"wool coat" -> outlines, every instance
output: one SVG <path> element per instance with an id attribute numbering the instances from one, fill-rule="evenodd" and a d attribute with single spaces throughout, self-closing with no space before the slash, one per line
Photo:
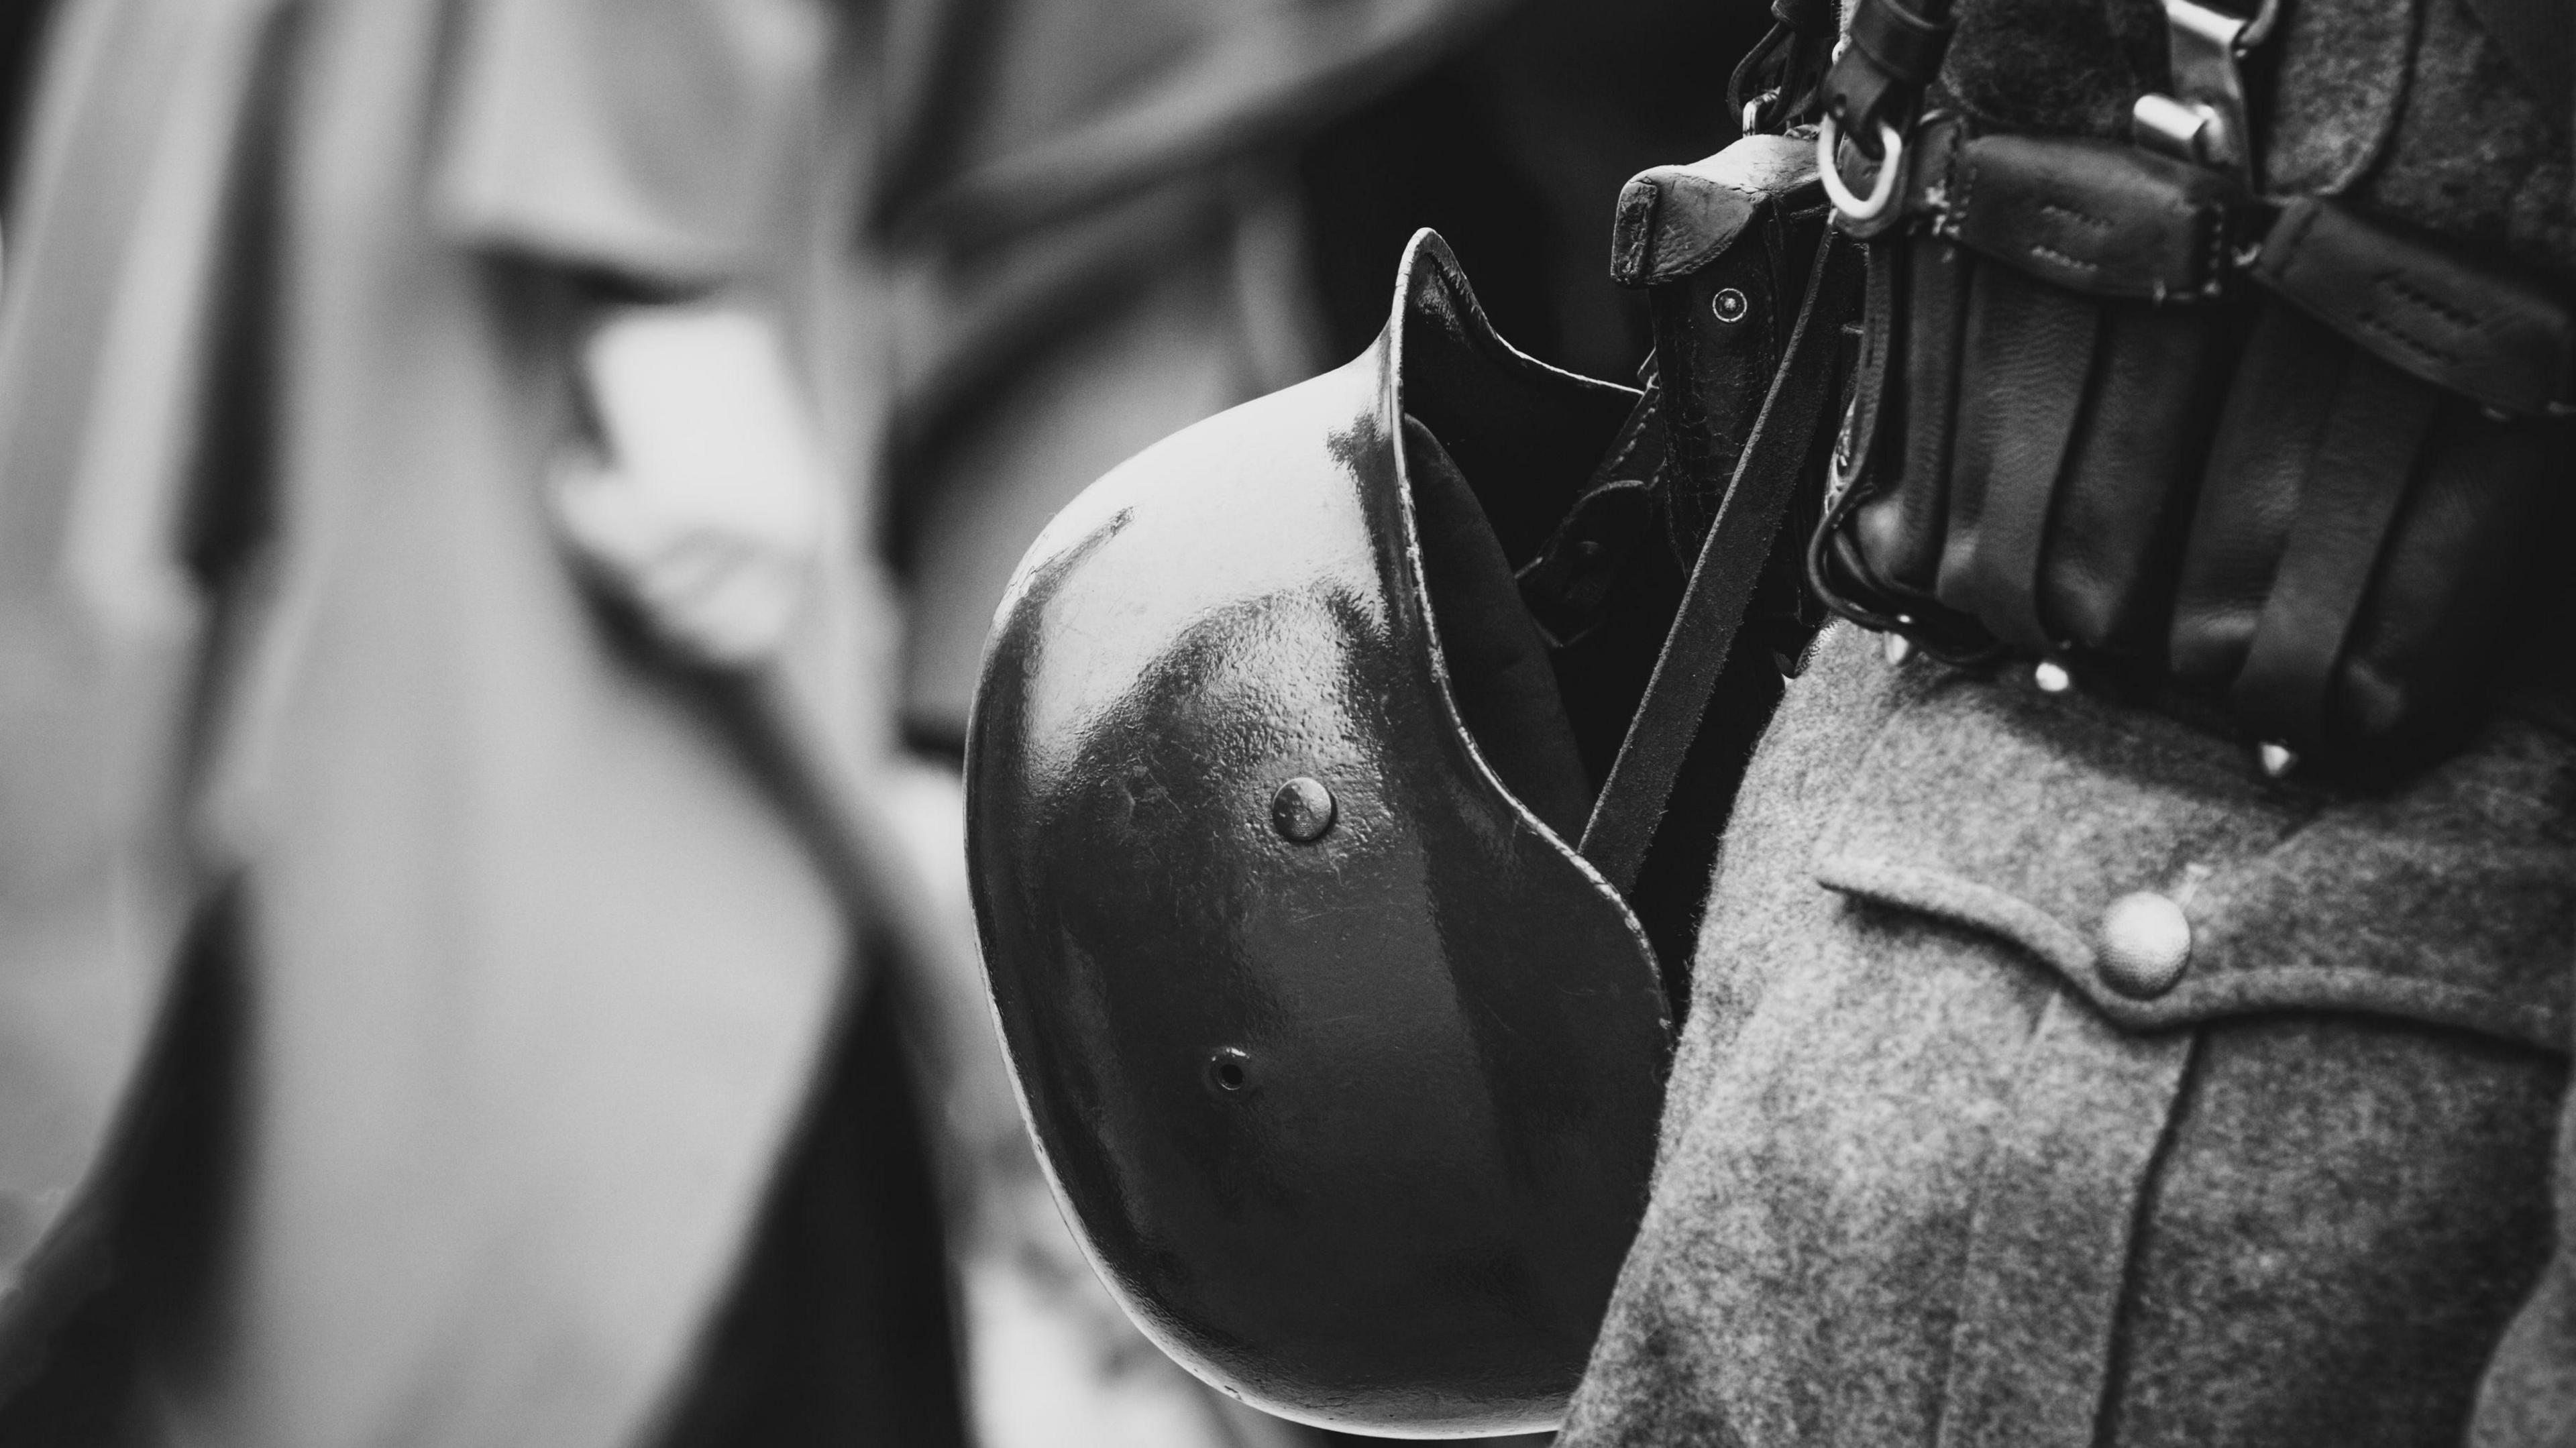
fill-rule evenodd
<path id="1" fill-rule="evenodd" d="M 2576 745 L 2548 641 L 2565 631 L 2537 622 L 2505 693 L 2473 741 L 2437 765 L 2375 792 L 2262 777 L 2242 744 L 2147 710 L 2037 689 L 2027 671 L 1888 662 L 1866 634 L 1836 626 L 1785 700 L 1746 776 L 1713 881 L 1646 1214 L 1561 1441 L 1570 1448 L 1658 1445 L 2392 1445 L 2561 1443 L 2576 1429 L 2576 1303 L 2557 1231 L 2575 1205 L 2560 1160 L 2576 949 Z M 2561 277 L 2570 269 L 2568 123 L 2462 0 L 2293 0 L 2281 39 L 2262 181 L 2275 194 L 2321 194 Z M 2133 97 L 2163 84 L 2162 15 L 2128 0 L 1965 0 L 1939 100 L 2000 129 L 2120 136 Z M 2145 895 L 2186 929 L 2180 972 L 2141 980 L 2117 906 Z"/>

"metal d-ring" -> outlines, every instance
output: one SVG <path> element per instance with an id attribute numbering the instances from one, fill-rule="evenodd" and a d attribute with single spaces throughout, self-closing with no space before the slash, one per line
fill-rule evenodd
<path id="1" fill-rule="evenodd" d="M 2255 15 L 2236 36 L 2235 45 L 2240 56 L 2250 52 L 2263 44 L 2269 37 L 2279 17 L 2280 0 L 2261 0 Z"/>
<path id="2" fill-rule="evenodd" d="M 1868 198 L 1856 197 L 1840 175 L 1837 152 L 1841 136 L 1838 120 L 1828 114 L 1820 123 L 1818 138 L 1818 159 L 1820 178 L 1838 213 L 1849 223 L 1860 224 L 1876 220 L 1893 203 L 1901 169 L 1903 135 L 1896 127 L 1883 120 L 1879 123 L 1884 157 Z"/>

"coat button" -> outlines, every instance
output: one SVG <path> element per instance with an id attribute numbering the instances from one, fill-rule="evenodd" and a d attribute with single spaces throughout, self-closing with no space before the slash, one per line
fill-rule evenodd
<path id="1" fill-rule="evenodd" d="M 2099 969 L 2106 983 L 2123 995 L 2144 1000 L 2158 996 L 2173 988 L 2184 972 L 2191 950 L 2191 928 L 2180 906 L 2161 894 L 2139 891 L 2116 900 L 2105 913 L 2101 929 L 2103 947 Z"/>

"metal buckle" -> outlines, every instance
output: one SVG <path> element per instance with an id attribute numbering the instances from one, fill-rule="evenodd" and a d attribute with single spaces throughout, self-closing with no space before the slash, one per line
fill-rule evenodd
<path id="1" fill-rule="evenodd" d="M 2279 0 L 2265 0 L 2249 20 L 2191 0 L 2164 0 L 2174 95 L 2152 93 L 2139 97 L 2132 110 L 2139 142 L 2174 157 L 2227 172 L 2250 189 L 2253 183 L 2253 147 L 2240 65 L 2243 56 L 2267 39 L 2278 19 Z"/>
<path id="2" fill-rule="evenodd" d="M 1880 135 L 1884 157 L 1869 196 L 1863 199 L 1851 190 L 1840 174 L 1837 154 L 1841 136 L 1839 121 L 1829 114 L 1819 123 L 1818 146 L 1819 178 L 1840 216 L 1853 226 L 1874 221 L 1886 212 L 1894 200 L 1902 168 L 1903 134 L 1893 125 L 1881 120 Z"/>

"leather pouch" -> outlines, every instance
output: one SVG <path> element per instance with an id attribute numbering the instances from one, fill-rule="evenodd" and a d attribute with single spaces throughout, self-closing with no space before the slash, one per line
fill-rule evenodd
<path id="1" fill-rule="evenodd" d="M 1921 129 L 1906 192 L 1918 223 L 1876 240 L 1885 337 L 1869 469 L 1838 507 L 1819 562 L 1827 591 L 1958 653 L 2004 646 L 2030 654 L 2129 664 L 2144 673 L 2160 664 L 2177 558 L 2243 308 L 2223 300 L 2220 283 L 2241 211 L 2226 177 L 2129 146 L 2084 139 L 1972 135 L 1954 118 L 1932 118 Z"/>
<path id="2" fill-rule="evenodd" d="M 1787 356 L 1829 208 L 1817 173 L 1813 138 L 1752 134 L 1697 162 L 1643 171 L 1622 190 L 1610 256 L 1613 280 L 1645 293 L 1656 345 L 1638 407 L 1555 534 L 1518 573 L 1521 598 L 1550 643 L 1550 658 L 1584 764 L 1596 786 L 1609 777 L 1661 662 L 1695 565 Z M 1681 1001 L 1711 861 L 1745 761 L 1822 617 L 1804 590 L 1800 545 L 1812 533 L 1820 489 L 1800 488 L 1779 523 L 1779 546 L 1764 566 L 1630 891 L 1630 899 Z"/>
<path id="3" fill-rule="evenodd" d="M 2285 207 L 2251 272 L 2268 295 L 2228 393 L 2183 559 L 2170 643 L 2176 681 L 2218 697 L 2250 736 L 2339 760 L 2400 764 L 2465 726 L 2483 681 L 2492 676 L 2518 590 L 2540 571 L 2537 549 L 2562 517 L 2570 459 L 2566 408 L 2576 336 L 2566 305 L 2542 288 L 2316 199 Z"/>
<path id="4" fill-rule="evenodd" d="M 1548 639 L 1594 778 L 1605 773 L 1655 664 L 1682 590 L 1781 362 L 1829 207 L 1816 174 L 1813 140 L 1757 133 L 1693 164 L 1650 168 L 1626 184 L 1616 213 L 1611 260 L 1612 280 L 1645 293 L 1656 343 L 1639 405 L 1556 532 L 1518 574 L 1522 600 Z M 1793 659 L 1819 620 L 1807 607 L 1793 547 L 1757 597 L 1747 632 Z M 1785 520 L 1782 535 L 1802 540 L 1815 524 L 1812 501 L 1805 516 Z"/>
<path id="5" fill-rule="evenodd" d="M 1807 271 L 1828 212 L 1810 140 L 1755 134 L 1696 164 L 1646 170 L 1623 189 L 1614 229 L 1612 280 L 1646 293 L 1655 344 L 1654 370 L 1666 447 L 1656 481 L 1666 542 L 1677 564 L 1690 568 L 1758 415 L 1796 319 Z"/>

